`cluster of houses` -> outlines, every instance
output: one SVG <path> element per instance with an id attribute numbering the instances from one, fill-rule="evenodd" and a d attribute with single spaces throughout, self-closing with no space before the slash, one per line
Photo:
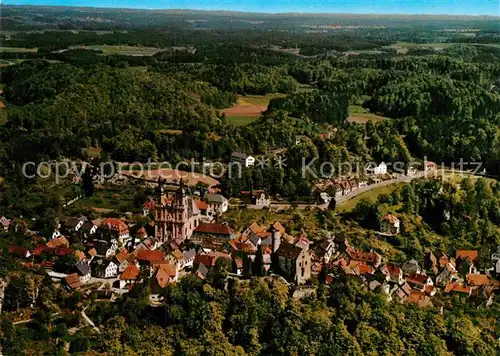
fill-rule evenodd
<path id="1" fill-rule="evenodd" d="M 361 278 L 371 290 L 379 289 L 391 300 L 416 303 L 420 306 L 432 305 L 431 299 L 437 292 L 484 296 L 488 301 L 500 285 L 494 277 L 500 275 L 500 247 L 491 257 L 492 268 L 481 274 L 477 267 L 478 251 L 457 249 L 454 259 L 443 253 L 435 255 L 429 250 L 422 264 L 412 258 L 401 266 L 382 262 L 382 257 L 375 251 L 362 251 L 351 246 L 347 240 L 337 238 L 326 231 L 322 239 L 311 242 L 305 233 L 290 235 L 279 221 L 264 226 L 254 222 L 238 233 L 225 223 L 218 223 L 216 218 L 227 210 L 227 199 L 211 193 L 199 197 L 192 195 L 182 182 L 173 194 L 166 193 L 160 180 L 154 199 L 145 204 L 144 212 L 152 216 L 154 220 L 145 226 L 134 225 L 122 217 L 91 220 L 84 217 L 63 219 L 48 242 L 34 235 L 35 247 L 31 250 L 21 246 L 10 246 L 10 252 L 24 259 L 26 268 L 45 267 L 53 278 L 60 279 L 68 289 L 90 289 L 108 284 L 113 293 L 126 293 L 136 284 L 149 283 L 153 298 L 158 298 L 167 284 L 176 282 L 180 277 L 190 274 L 204 280 L 221 259 L 232 265 L 230 273 L 232 278 L 244 278 L 251 275 L 273 274 L 278 274 L 289 282 L 298 285 L 309 285 L 314 277 L 324 276 L 327 285 L 336 279 L 336 271 Z M 381 219 L 381 230 L 388 234 L 399 234 L 400 222 L 395 216 L 388 214 Z M 73 256 L 72 265 L 60 263 L 67 256 Z M 70 245 L 76 236 L 79 244 Z"/>
<path id="2" fill-rule="evenodd" d="M 469 296 L 475 296 L 486 299 L 487 303 L 491 303 L 494 294 L 500 287 L 500 282 L 493 277 L 499 273 L 493 269 L 487 270 L 487 274 L 481 274 L 475 266 L 478 256 L 478 251 L 472 250 L 457 250 L 454 258 L 448 256 L 442 252 L 436 256 L 432 251 L 428 250 L 422 264 L 414 259 L 409 260 L 400 266 L 382 262 L 382 257 L 374 251 L 365 252 L 355 249 L 346 241 L 342 241 L 339 245 L 341 253 L 331 264 L 341 269 L 347 274 L 355 275 L 362 279 L 370 290 L 378 289 L 387 296 L 388 300 L 418 304 L 421 308 L 432 304 L 432 297 L 439 291 L 445 294 L 455 293 Z M 492 259 L 493 264 L 498 263 L 493 254 Z M 334 277 L 329 274 L 330 280 Z"/>

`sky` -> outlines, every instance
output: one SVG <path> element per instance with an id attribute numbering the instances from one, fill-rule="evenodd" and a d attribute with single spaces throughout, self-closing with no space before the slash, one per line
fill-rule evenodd
<path id="1" fill-rule="evenodd" d="M 500 16 L 500 0 L 0 0 L 4 4 L 58 5 L 65 6 L 80 6 L 126 8 L 159 9 L 187 9 L 210 10 L 220 10 L 273 13 L 288 12 L 327 13 L 360 13 L 383 14 L 439 14 L 462 15 L 485 15 Z"/>

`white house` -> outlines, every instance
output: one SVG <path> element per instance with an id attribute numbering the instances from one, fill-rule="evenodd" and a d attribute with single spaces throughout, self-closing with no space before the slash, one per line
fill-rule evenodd
<path id="1" fill-rule="evenodd" d="M 228 210 L 228 201 L 225 197 L 220 194 L 205 194 L 202 200 L 207 204 L 207 208 L 206 215 L 212 217 L 220 215 L 224 213 Z"/>
<path id="2" fill-rule="evenodd" d="M 11 220 L 6 218 L 7 217 L 4 216 L 0 217 L 0 228 L 1 228 L 6 232 L 7 232 L 11 223 Z"/>
<path id="3" fill-rule="evenodd" d="M 88 283 L 91 277 L 91 271 L 90 267 L 86 261 L 83 260 L 76 263 L 75 267 L 81 284 L 85 284 Z"/>
<path id="4" fill-rule="evenodd" d="M 361 188 L 365 187 L 369 185 L 368 180 L 364 179 L 359 179 L 358 182 L 358 187 Z"/>
<path id="5" fill-rule="evenodd" d="M 98 228 L 98 226 L 94 224 L 90 221 L 86 221 L 88 222 L 84 222 L 79 229 L 84 235 L 86 237 L 88 237 L 96 232 Z"/>
<path id="6" fill-rule="evenodd" d="M 231 156 L 231 163 L 238 163 L 244 166 L 245 167 L 249 167 L 254 165 L 255 163 L 255 158 L 252 156 L 248 155 L 244 153 L 237 152 L 233 152 Z"/>
<path id="7" fill-rule="evenodd" d="M 384 161 L 377 166 L 373 167 L 374 166 L 370 166 L 366 168 L 367 173 L 370 173 L 376 175 L 383 175 L 387 173 L 387 166 Z"/>
<path id="8" fill-rule="evenodd" d="M 91 266 L 92 268 L 92 275 L 99 278 L 109 278 L 116 277 L 118 272 L 118 266 L 112 261 L 108 259 L 104 259 L 100 258 L 93 261 Z"/>
<path id="9" fill-rule="evenodd" d="M 500 245 L 499 245 L 496 252 L 492 254 L 491 259 L 494 269 L 496 274 L 500 274 Z"/>
<path id="10" fill-rule="evenodd" d="M 332 198 L 327 192 L 321 192 L 319 196 L 322 203 L 329 204 Z"/>
<path id="11" fill-rule="evenodd" d="M 77 232 L 84 224 L 87 220 L 87 218 L 82 216 L 83 217 L 75 218 L 69 218 L 65 220 L 62 224 L 62 226 L 66 232 Z"/>
<path id="12" fill-rule="evenodd" d="M 252 204 L 258 206 L 265 207 L 269 207 L 271 203 L 271 201 L 270 196 L 266 196 L 265 192 L 261 190 L 257 191 L 253 191 L 252 194 Z"/>

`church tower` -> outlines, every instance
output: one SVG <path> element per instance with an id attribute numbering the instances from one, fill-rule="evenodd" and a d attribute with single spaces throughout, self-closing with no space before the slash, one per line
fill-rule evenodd
<path id="1" fill-rule="evenodd" d="M 190 237 L 194 229 L 198 226 L 200 217 L 199 211 L 192 198 L 182 179 L 181 179 L 178 190 L 169 198 L 164 194 L 162 182 L 160 180 L 157 189 L 157 197 L 155 207 L 155 222 L 156 236 L 161 244 L 169 240 L 183 240 Z"/>

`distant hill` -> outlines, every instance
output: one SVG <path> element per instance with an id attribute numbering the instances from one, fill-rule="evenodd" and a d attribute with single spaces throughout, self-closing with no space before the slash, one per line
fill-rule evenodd
<path id="1" fill-rule="evenodd" d="M 437 26 L 455 28 L 487 28 L 500 29 L 499 17 L 489 16 L 410 15 L 396 15 L 308 13 L 281 13 L 275 14 L 226 11 L 181 10 L 180 9 L 162 10 L 128 9 L 81 7 L 1 5 L 2 17 L 1 22 L 3 30 L 46 29 L 79 29 L 104 30 L 159 27 L 176 27 L 221 29 L 228 28 L 243 29 L 248 28 L 275 29 L 311 28 L 325 30 L 323 26 L 354 27 L 433 27 Z"/>

